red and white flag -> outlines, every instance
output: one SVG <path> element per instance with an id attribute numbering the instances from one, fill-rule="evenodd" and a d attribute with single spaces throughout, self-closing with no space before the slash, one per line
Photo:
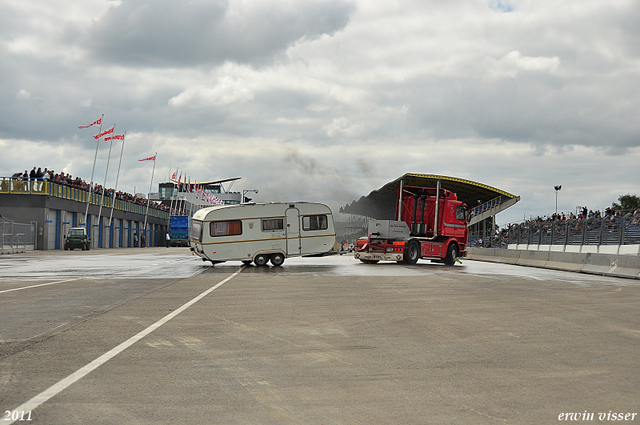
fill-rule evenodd
<path id="1" fill-rule="evenodd" d="M 101 117 L 100 119 L 99 119 L 91 124 L 83 126 L 80 126 L 77 128 L 81 129 L 88 128 L 94 125 L 101 125 L 102 119 Z"/>
<path id="2" fill-rule="evenodd" d="M 138 160 L 141 161 L 155 161 L 156 159 L 156 155 L 154 155 L 154 156 L 146 158 L 140 159 Z"/>
<path id="3" fill-rule="evenodd" d="M 104 139 L 105 141 L 114 140 L 123 140 L 125 139 L 125 135 L 123 134 L 121 135 L 115 135 L 112 137 L 105 137 Z"/>
<path id="4" fill-rule="evenodd" d="M 176 172 L 173 173 L 171 177 L 171 180 L 175 180 L 177 172 L 177 169 Z"/>
<path id="5" fill-rule="evenodd" d="M 96 139 L 96 140 L 108 134 L 112 134 L 114 131 L 114 127 L 112 127 L 112 128 L 101 133 L 93 137 Z"/>

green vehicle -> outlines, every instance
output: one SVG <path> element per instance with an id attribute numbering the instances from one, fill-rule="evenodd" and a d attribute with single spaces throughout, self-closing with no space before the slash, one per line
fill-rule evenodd
<path id="1" fill-rule="evenodd" d="M 68 234 L 65 237 L 64 250 L 79 248 L 83 250 L 90 250 L 90 240 L 86 233 L 86 229 L 81 227 L 77 227 L 69 230 Z"/>

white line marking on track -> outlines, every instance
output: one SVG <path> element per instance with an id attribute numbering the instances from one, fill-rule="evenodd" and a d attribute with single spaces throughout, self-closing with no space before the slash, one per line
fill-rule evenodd
<path id="1" fill-rule="evenodd" d="M 239 270 L 199 295 L 145 329 L 78 370 L 29 400 L 11 411 L 32 411 L 62 391 L 87 375 L 99 367 L 163 325 L 221 286 L 239 274 L 246 267 L 244 266 Z M 5 415 L 0 419 L 3 425 L 10 425 L 16 422 Z"/>
<path id="2" fill-rule="evenodd" d="M 73 279 L 69 279 L 51 282 L 42 284 L 34 285 L 23 287 L 0 291 L 0 294 L 10 292 L 16 291 L 33 288 L 38 287 L 51 285 L 61 283 L 78 280 L 81 278 L 75 278 Z"/>

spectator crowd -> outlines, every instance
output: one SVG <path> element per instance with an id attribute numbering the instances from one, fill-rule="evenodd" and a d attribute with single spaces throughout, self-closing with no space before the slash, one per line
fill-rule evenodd
<path id="1" fill-rule="evenodd" d="M 519 224 L 526 228 L 530 226 L 541 226 L 545 224 L 549 224 L 561 222 L 566 223 L 574 223 L 573 225 L 576 229 L 580 228 L 580 223 L 584 220 L 599 220 L 603 219 L 608 220 L 611 225 L 616 226 L 621 222 L 622 218 L 626 216 L 626 224 L 636 226 L 640 225 L 640 209 L 625 212 L 608 207 L 604 211 L 596 210 L 590 210 L 586 207 L 582 207 L 575 215 L 572 211 L 568 215 L 563 212 L 559 213 L 555 213 L 548 216 L 540 216 L 526 220 Z M 509 231 L 513 224 L 509 224 L 507 227 L 495 231 L 493 235 L 487 235 L 483 238 L 474 238 L 475 240 L 471 246 L 496 247 L 506 247 L 509 242 Z"/>
<path id="2" fill-rule="evenodd" d="M 539 216 L 535 219 L 526 220 L 523 224 L 530 224 L 548 222 L 559 221 L 591 219 L 601 219 L 603 218 L 608 219 L 613 222 L 620 221 L 622 217 L 628 214 L 632 215 L 633 224 L 638 224 L 640 219 L 640 209 L 624 212 L 608 207 L 603 211 L 597 210 L 595 211 L 586 209 L 588 207 L 583 207 L 577 214 L 571 213 L 567 216 L 564 212 L 542 217 Z"/>
<path id="3" fill-rule="evenodd" d="M 71 174 L 62 172 L 58 173 L 47 168 L 37 167 L 33 167 L 30 173 L 27 171 L 14 173 L 11 178 L 16 180 L 42 182 L 51 182 L 82 190 L 89 191 L 91 185 L 83 179 L 79 177 L 74 178 Z M 115 193 L 115 199 L 131 202 L 138 205 L 147 206 L 147 199 L 121 191 L 116 191 L 111 188 L 103 188 L 103 186 L 94 182 L 91 188 L 91 193 L 100 194 L 104 193 L 105 198 L 113 198 Z M 170 212 L 170 207 L 154 201 L 149 201 L 149 208 L 153 208 L 158 210 Z M 179 213 L 174 208 L 172 214 Z"/>

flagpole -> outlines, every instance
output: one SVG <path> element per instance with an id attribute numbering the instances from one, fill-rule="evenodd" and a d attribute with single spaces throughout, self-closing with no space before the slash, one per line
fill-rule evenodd
<path id="1" fill-rule="evenodd" d="M 179 215 L 183 215 L 183 211 L 185 203 L 184 199 L 184 195 L 181 200 L 180 198 L 179 201 Z M 179 181 L 178 188 L 178 194 L 181 192 L 183 184 Z M 186 180 L 186 174 L 185 176 L 185 182 Z"/>
<path id="2" fill-rule="evenodd" d="M 174 202 L 177 198 L 177 192 L 175 197 L 174 195 L 173 197 L 173 189 L 175 189 L 175 182 L 172 176 L 171 180 L 172 184 L 172 193 L 170 205 L 170 216 L 173 214 Z M 175 173 L 173 176 L 177 175 L 178 171 L 178 168 L 177 168 Z"/>
<path id="3" fill-rule="evenodd" d="M 189 178 L 188 193 L 187 197 L 189 205 L 187 216 L 190 216 L 191 214 L 192 207 L 193 203 L 192 204 L 190 193 L 191 195 L 191 189 L 190 176 Z"/>
<path id="4" fill-rule="evenodd" d="M 103 204 L 105 190 L 107 179 L 108 170 L 109 168 L 110 158 L 112 147 L 113 140 L 112 138 L 109 142 L 110 144 L 108 158 L 106 166 L 104 182 L 102 189 L 101 199 L 100 201 L 99 212 L 97 222 L 98 222 L 98 226 L 101 226 L 100 222 L 101 216 L 101 212 Z M 113 127 L 114 129 L 115 127 L 115 123 Z"/>
<path id="5" fill-rule="evenodd" d="M 109 227 L 111 226 L 113 213 L 115 204 L 117 187 L 119 179 L 119 174 L 121 166 L 126 135 L 126 130 L 123 135 L 121 150 L 120 158 L 119 163 L 116 180 L 114 190 L 114 194 L 113 198 L 112 207 L 109 220 Z M 121 233 L 122 231 L 122 225 L 120 231 Z"/>
<path id="6" fill-rule="evenodd" d="M 185 194 L 183 202 L 183 207 L 184 215 L 188 217 L 188 209 L 187 209 L 189 201 L 190 180 L 190 176 L 185 176 Z"/>
<path id="7" fill-rule="evenodd" d="M 178 178 L 178 182 L 176 187 L 176 191 L 174 208 L 176 211 L 177 212 L 173 215 L 179 215 L 177 211 L 178 211 L 179 203 L 179 201 L 180 185 L 181 173 Z M 179 170 L 178 168 L 177 171 Z"/>
<path id="8" fill-rule="evenodd" d="M 84 223 L 87 227 L 87 233 L 90 237 L 91 233 L 91 229 L 89 228 L 88 217 L 88 211 L 92 193 L 92 188 L 95 169 L 98 151 L 99 146 L 100 138 L 98 138 L 96 144 L 96 150 L 94 156 L 94 160 L 91 177 L 91 180 L 88 191 L 88 196 L 86 209 L 84 218 L 86 223 Z M 100 125 L 98 134 L 101 134 L 101 131 L 104 114 L 101 114 Z"/>
<path id="9" fill-rule="evenodd" d="M 190 198 L 190 175 L 188 178 L 187 191 L 186 193 L 184 206 L 185 210 L 185 215 L 189 215 L 187 206 L 188 207 L 190 203 L 189 196 Z"/>
<path id="10" fill-rule="evenodd" d="M 154 172 L 155 172 L 155 167 L 157 155 L 157 151 L 154 155 L 154 160 L 151 179 L 149 191 L 147 195 L 147 205 L 145 215 L 145 219 L 143 229 L 145 236 L 147 231 L 146 228 L 147 220 L 150 201 L 150 194 L 152 189 Z"/>

